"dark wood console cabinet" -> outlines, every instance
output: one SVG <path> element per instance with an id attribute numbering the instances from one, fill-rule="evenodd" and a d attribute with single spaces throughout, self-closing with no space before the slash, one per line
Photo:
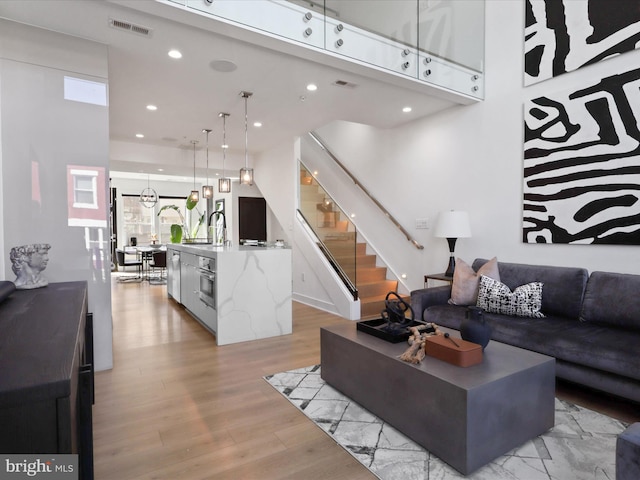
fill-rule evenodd
<path id="1" fill-rule="evenodd" d="M 94 399 L 93 384 L 93 333 L 92 314 L 88 313 L 87 282 L 64 282 L 50 284 L 46 287 L 32 290 L 17 290 L 0 304 L 0 452 L 10 454 L 78 454 L 80 480 L 93 480 L 92 404 Z"/>

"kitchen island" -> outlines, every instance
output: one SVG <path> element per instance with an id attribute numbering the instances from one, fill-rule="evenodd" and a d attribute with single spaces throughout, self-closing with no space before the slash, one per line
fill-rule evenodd
<path id="1" fill-rule="evenodd" d="M 283 335 L 292 334 L 292 260 L 290 248 L 245 246 L 231 247 L 206 244 L 169 244 L 167 248 L 167 295 L 184 306 L 191 315 L 216 336 L 217 346 Z"/>

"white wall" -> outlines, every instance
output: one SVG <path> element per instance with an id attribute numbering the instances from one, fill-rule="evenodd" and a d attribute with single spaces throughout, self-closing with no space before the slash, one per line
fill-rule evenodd
<path id="1" fill-rule="evenodd" d="M 293 240 L 292 235 L 295 210 L 297 202 L 296 178 L 295 145 L 294 138 L 291 141 L 261 155 L 256 159 L 254 171 L 256 183 L 267 201 L 269 209 L 273 212 L 274 220 L 268 229 L 269 240 L 282 239 L 291 244 Z"/>
<path id="2" fill-rule="evenodd" d="M 156 173 L 159 168 L 164 168 L 164 175 L 173 175 L 177 171 L 184 172 L 186 166 L 189 172 L 193 172 L 193 151 L 185 139 L 183 147 L 162 146 L 115 140 L 110 140 L 110 162 L 113 170 L 122 170 L 124 165 L 127 171 L 131 171 L 131 162 L 138 164 L 140 171 L 152 173 Z M 226 153 L 225 168 L 226 177 L 238 177 L 239 169 L 244 166 L 244 154 L 230 151 Z M 222 155 L 220 149 L 211 137 L 209 155 L 209 179 L 215 178 L 216 173 L 222 172 Z M 206 176 L 206 156 L 203 139 L 195 136 L 200 142 L 196 149 L 196 177 L 204 180 Z M 180 177 L 186 181 L 192 180 L 192 175 Z M 251 155 L 248 160 L 252 162 Z"/>
<path id="3" fill-rule="evenodd" d="M 396 129 L 383 131 L 362 125 L 339 122 L 318 130 L 330 147 L 355 175 L 425 247 L 424 251 L 416 252 L 407 247 L 405 260 L 399 270 L 406 270 L 409 284 L 414 288 L 422 287 L 423 274 L 444 271 L 449 251 L 445 239 L 433 238 L 433 227 L 439 212 L 451 209 L 468 210 L 471 221 L 473 238 L 457 240 L 456 254 L 467 261 L 480 257 L 496 256 L 503 261 L 587 267 L 589 271 L 600 270 L 640 274 L 640 246 L 523 244 L 522 240 L 523 102 L 549 92 L 562 91 L 600 77 L 640 66 L 640 49 L 527 88 L 523 87 L 523 44 L 524 2 L 488 0 L 486 8 L 486 100 L 476 105 L 456 107 L 425 119 L 414 121 Z M 429 218 L 430 230 L 415 230 L 415 219 Z M 374 235 L 384 252 L 386 238 Z"/>
<path id="4" fill-rule="evenodd" d="M 105 84 L 107 80 L 107 46 L 5 21 L 0 19 L 0 95 L 1 101 L 2 199 L 2 258 L 8 259 L 11 247 L 33 243 L 50 243 L 49 262 L 43 274 L 49 282 L 88 281 L 89 309 L 94 315 L 95 367 L 99 370 L 112 368 L 112 336 L 108 217 L 108 106 L 64 100 L 64 77 L 69 76 Z M 71 209 L 68 199 L 69 180 L 68 167 L 72 165 L 104 173 L 97 184 L 99 218 L 94 219 L 93 226 L 69 226 Z M 16 279 L 9 262 L 4 260 L 0 278 L 10 280 Z"/>

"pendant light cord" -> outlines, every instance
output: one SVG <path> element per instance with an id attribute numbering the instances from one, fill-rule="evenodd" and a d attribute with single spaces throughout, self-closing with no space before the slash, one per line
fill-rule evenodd
<path id="1" fill-rule="evenodd" d="M 247 111 L 248 95 L 244 94 L 245 104 L 245 169 L 248 169 L 248 115 Z"/>
<path id="2" fill-rule="evenodd" d="M 222 114 L 223 118 L 223 143 L 222 147 L 223 153 L 223 159 L 222 166 L 223 168 L 222 177 L 225 178 L 225 167 L 226 151 L 227 147 L 226 140 L 226 118 L 227 114 Z"/>
<path id="3" fill-rule="evenodd" d="M 208 176 L 209 155 L 209 141 L 208 139 L 210 130 L 206 130 L 206 184 L 204 185 L 209 185 Z"/>

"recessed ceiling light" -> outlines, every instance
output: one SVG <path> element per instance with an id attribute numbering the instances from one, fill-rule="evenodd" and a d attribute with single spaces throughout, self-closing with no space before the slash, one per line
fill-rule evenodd
<path id="1" fill-rule="evenodd" d="M 315 84 L 311 83 L 306 86 L 306 89 L 309 91 L 315 91 L 319 88 Z"/>
<path id="2" fill-rule="evenodd" d="M 157 171 L 162 172 L 165 170 L 162 168 L 158 168 Z"/>
<path id="3" fill-rule="evenodd" d="M 258 121 L 256 122 L 254 122 L 253 126 L 256 127 L 262 127 L 262 123 Z"/>
<path id="4" fill-rule="evenodd" d="M 154 105 L 150 105 L 152 104 L 148 105 L 147 104 L 146 108 L 151 111 L 156 111 L 158 107 Z"/>
<path id="5" fill-rule="evenodd" d="M 135 136 L 138 138 L 144 138 L 144 135 L 140 133 L 137 133 Z"/>
<path id="6" fill-rule="evenodd" d="M 412 111 L 412 108 L 407 106 L 408 107 L 405 107 L 401 110 L 405 113 L 408 113 Z"/>
<path id="7" fill-rule="evenodd" d="M 175 49 L 173 49 L 168 52 L 168 54 L 169 56 L 174 59 L 178 59 L 182 58 L 182 56 L 181 52 Z"/>

